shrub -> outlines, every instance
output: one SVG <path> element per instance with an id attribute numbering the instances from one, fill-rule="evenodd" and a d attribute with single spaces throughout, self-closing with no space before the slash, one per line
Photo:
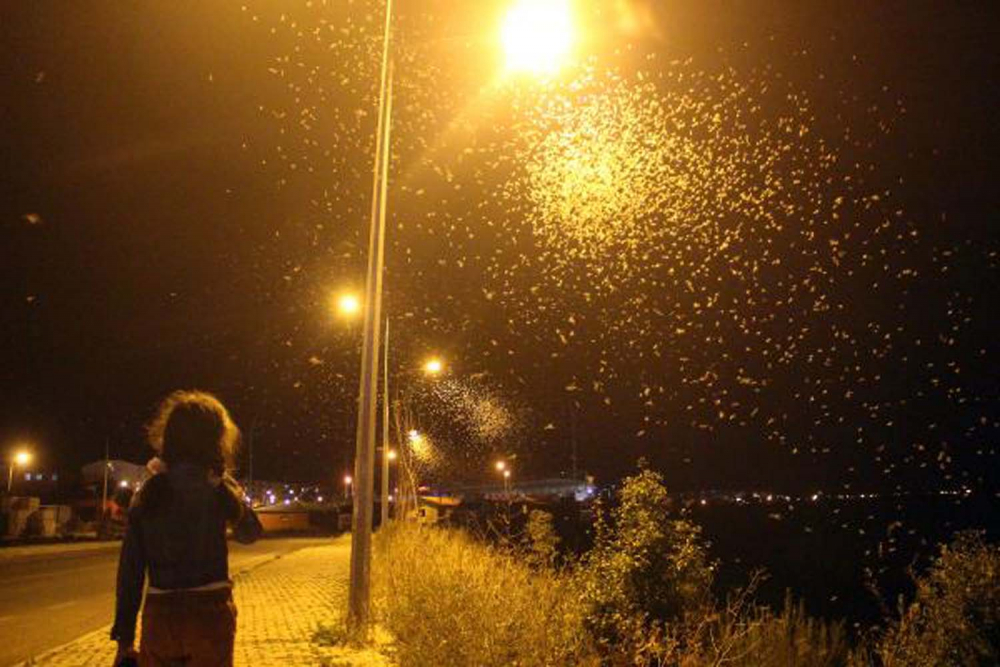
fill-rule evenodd
<path id="1" fill-rule="evenodd" d="M 553 518 L 550 513 L 540 510 L 532 510 L 529 514 L 525 532 L 525 549 L 528 561 L 537 567 L 554 567 L 559 554 L 558 550 L 560 539 L 553 525 Z"/>
<path id="2" fill-rule="evenodd" d="M 401 666 L 527 666 L 596 664 L 586 640 L 581 609 L 570 579 L 549 569 L 535 569 L 517 559 L 516 555 L 473 540 L 461 531 L 396 523 L 378 533 L 373 571 L 376 619 L 394 636 L 396 657 Z"/>
<path id="3" fill-rule="evenodd" d="M 958 535 L 952 544 L 942 547 L 940 555 L 925 576 L 917 579 L 916 597 L 909 606 L 901 609 L 900 617 L 889 629 L 877 649 L 884 667 L 917 667 L 945 665 L 968 667 L 1000 664 L 1000 547 L 984 544 L 980 533 L 966 532 Z"/>
<path id="4" fill-rule="evenodd" d="M 735 596 L 718 612 L 704 617 L 692 630 L 693 636 L 686 643 L 685 656 L 677 662 L 686 666 L 725 665 L 736 667 L 833 667 L 864 664 L 852 652 L 840 624 L 829 624 L 808 616 L 802 603 L 795 604 L 790 595 L 786 597 L 784 608 L 777 613 L 750 600 L 752 588 Z"/>
<path id="5" fill-rule="evenodd" d="M 638 474 L 623 481 L 619 505 L 612 510 L 610 524 L 602 512 L 598 516 L 594 548 L 585 556 L 577 576 L 586 613 L 586 626 L 602 650 L 614 662 L 626 661 L 638 664 L 657 664 L 679 648 L 685 634 L 684 626 L 695 616 L 706 613 L 711 603 L 710 589 L 713 579 L 713 571 L 698 527 L 684 520 L 670 518 L 667 493 L 659 473 L 642 469 Z"/>

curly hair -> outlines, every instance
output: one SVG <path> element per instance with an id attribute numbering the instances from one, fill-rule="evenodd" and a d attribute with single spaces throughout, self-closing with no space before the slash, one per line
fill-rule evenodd
<path id="1" fill-rule="evenodd" d="M 233 466 L 240 433 L 224 405 L 212 394 L 196 390 L 180 390 L 172 393 L 161 402 L 154 417 L 147 427 L 148 439 L 151 446 L 168 465 L 184 462 L 195 464 L 220 474 Z"/>

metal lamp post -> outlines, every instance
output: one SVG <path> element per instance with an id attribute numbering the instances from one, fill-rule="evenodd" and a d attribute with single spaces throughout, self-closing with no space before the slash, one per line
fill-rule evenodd
<path id="1" fill-rule="evenodd" d="M 370 610 L 370 588 L 376 418 L 377 406 L 378 356 L 380 332 L 387 182 L 391 131 L 391 110 L 392 98 L 390 52 L 392 1 L 387 0 L 384 33 L 375 156 L 364 314 L 364 331 L 359 388 L 359 405 L 356 440 L 352 532 L 348 602 L 348 622 L 357 629 L 368 625 Z"/>
<path id="2" fill-rule="evenodd" d="M 388 525 L 389 517 L 389 476 L 390 470 L 389 466 L 390 454 L 389 431 L 389 335 L 389 321 L 386 317 L 385 329 L 383 377 L 382 444 L 381 494 L 380 501 L 380 525 L 384 527 Z"/>
<path id="3" fill-rule="evenodd" d="M 391 42 L 392 0 L 386 0 L 373 181 L 368 263 L 364 309 L 364 331 L 359 388 L 359 408 L 357 424 L 351 557 L 348 599 L 348 623 L 355 627 L 365 626 L 369 621 L 371 549 L 374 482 L 374 466 L 382 289 L 387 184 L 391 134 L 392 82 Z M 572 44 L 572 23 L 569 17 L 568 0 L 541 5 L 523 0 L 511 10 L 503 29 L 503 38 L 511 71 L 530 70 L 542 73 L 555 69 Z"/>

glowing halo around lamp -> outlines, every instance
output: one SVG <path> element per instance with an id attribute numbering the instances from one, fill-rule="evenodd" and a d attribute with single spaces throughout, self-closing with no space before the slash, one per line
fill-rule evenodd
<path id="1" fill-rule="evenodd" d="M 559 69 L 573 44 L 574 29 L 570 4 L 570 0 L 517 0 L 504 19 L 501 30 L 501 39 L 506 56 L 507 69 L 511 72 L 526 72 L 541 75 L 553 73 Z"/>

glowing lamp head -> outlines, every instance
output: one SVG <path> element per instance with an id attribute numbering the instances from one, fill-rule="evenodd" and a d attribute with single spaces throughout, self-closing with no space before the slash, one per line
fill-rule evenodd
<path id="1" fill-rule="evenodd" d="M 411 443 L 415 443 L 419 442 L 422 438 L 421 434 L 417 430 L 413 429 L 408 432 L 408 437 Z"/>
<path id="2" fill-rule="evenodd" d="M 349 475 L 345 475 L 344 480 L 345 485 L 349 485 L 348 486 L 352 484 L 353 478 Z"/>
<path id="3" fill-rule="evenodd" d="M 14 456 L 14 463 L 20 466 L 24 466 L 30 463 L 32 457 L 30 453 L 26 451 L 22 450 L 17 452 Z"/>
<path id="4" fill-rule="evenodd" d="M 503 473 L 504 478 L 506 479 L 510 478 L 511 474 L 511 471 L 509 470 L 504 470 Z"/>
<path id="5" fill-rule="evenodd" d="M 504 19 L 501 30 L 501 39 L 506 56 L 507 68 L 509 72 L 524 72 L 542 75 L 557 71 L 572 47 L 574 31 L 570 0 L 517 0 Z"/>
<path id="6" fill-rule="evenodd" d="M 495 466 L 496 470 L 502 472 L 506 469 L 506 464 L 503 460 L 495 462 Z"/>
<path id="7" fill-rule="evenodd" d="M 353 316 L 360 312 L 361 306 L 360 300 L 355 294 L 342 294 L 337 301 L 337 309 L 342 316 L 349 317 Z"/>
<path id="8" fill-rule="evenodd" d="M 388 452 L 387 457 L 388 455 L 388 460 L 391 461 L 396 460 L 397 456 L 397 452 L 395 450 L 389 449 Z"/>
<path id="9" fill-rule="evenodd" d="M 441 373 L 443 369 L 443 362 L 438 358 L 430 358 L 424 364 L 423 369 L 426 374 L 431 375 L 436 375 Z"/>

